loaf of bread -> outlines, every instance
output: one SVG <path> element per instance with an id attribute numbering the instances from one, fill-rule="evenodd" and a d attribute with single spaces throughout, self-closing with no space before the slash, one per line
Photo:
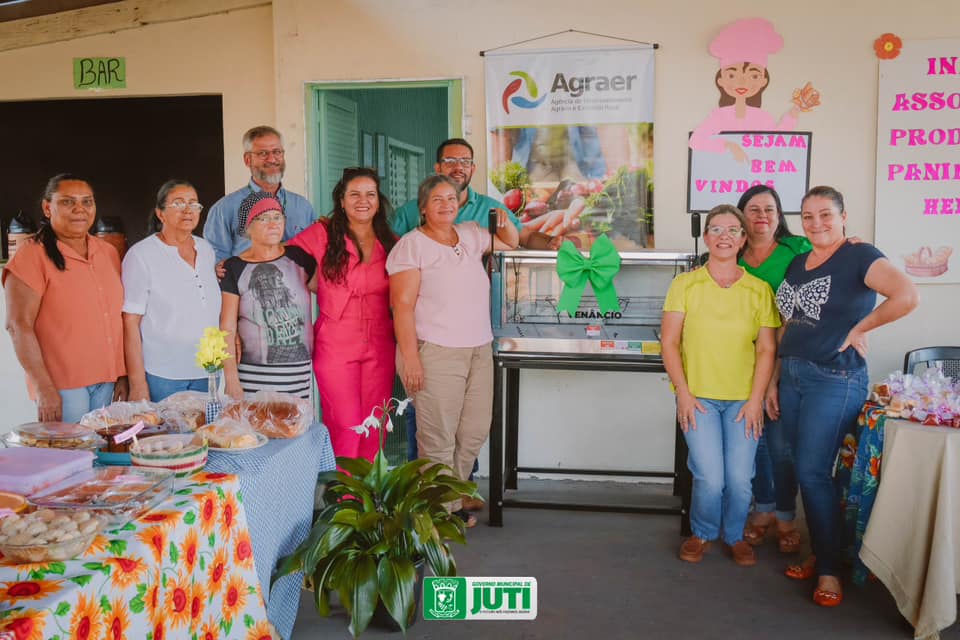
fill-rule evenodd
<path id="1" fill-rule="evenodd" d="M 288 400 L 276 398 L 277 394 L 270 399 L 257 399 L 235 403 L 225 408 L 220 417 L 238 421 L 271 438 L 290 438 L 299 436 L 309 427 L 311 416 L 308 407 L 303 407 L 306 403 L 292 397 Z"/>
<path id="2" fill-rule="evenodd" d="M 211 446 L 223 449 L 242 449 L 255 447 L 259 442 L 256 435 L 244 427 L 240 426 L 240 423 L 221 417 L 224 421 L 204 426 L 198 432 L 207 438 Z"/>

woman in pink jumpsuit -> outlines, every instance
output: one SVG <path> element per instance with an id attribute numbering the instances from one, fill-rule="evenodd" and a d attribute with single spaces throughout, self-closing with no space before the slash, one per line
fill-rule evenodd
<path id="1" fill-rule="evenodd" d="M 362 423 L 373 408 L 391 397 L 395 373 L 395 339 L 389 305 L 389 282 L 385 267 L 386 257 L 396 241 L 386 219 L 386 198 L 380 191 L 379 180 L 375 171 L 365 168 L 346 169 L 333 191 L 334 210 L 330 216 L 315 223 L 291 240 L 289 244 L 301 247 L 318 261 L 317 289 L 318 313 L 314 331 L 313 365 L 319 389 L 323 421 L 329 431 L 335 455 L 373 460 L 377 452 L 379 432 L 367 438 L 351 429 Z"/>

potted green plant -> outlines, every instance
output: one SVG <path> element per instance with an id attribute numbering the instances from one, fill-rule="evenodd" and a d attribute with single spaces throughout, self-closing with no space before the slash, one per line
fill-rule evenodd
<path id="1" fill-rule="evenodd" d="M 319 514 L 307 539 L 290 555 L 280 559 L 274 581 L 287 574 L 301 570 L 314 585 L 316 610 L 325 617 L 330 614 L 330 594 L 335 591 L 350 617 L 349 629 L 355 638 L 365 630 L 379 604 L 403 631 L 416 619 L 415 587 L 420 589 L 424 563 L 435 576 L 456 576 L 456 565 L 448 543 L 452 541 L 465 544 L 464 523 L 445 506 L 465 495 L 479 498 L 475 483 L 457 479 L 449 467 L 420 458 L 390 469 L 383 451 L 384 435 L 392 430 L 391 408 L 400 416 L 410 401 L 392 398 L 383 405 L 374 407 L 368 419 L 353 429 L 368 436 L 375 431 L 381 445 L 373 463 L 363 459 L 337 457 L 338 470 L 321 474 L 320 481 L 326 483 L 324 497 L 326 505 Z"/>

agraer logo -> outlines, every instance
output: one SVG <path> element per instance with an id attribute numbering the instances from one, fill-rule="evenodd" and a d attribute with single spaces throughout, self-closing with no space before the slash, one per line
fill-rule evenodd
<path id="1" fill-rule="evenodd" d="M 532 109 L 537 107 L 546 99 L 547 95 L 542 95 L 538 100 L 539 90 L 535 81 L 530 75 L 522 71 L 513 71 L 508 74 L 512 76 L 517 76 L 517 79 L 510 82 L 505 89 L 502 98 L 502 104 L 505 112 L 510 113 L 509 105 L 512 104 L 517 107 L 527 109 Z M 524 83 L 526 84 L 526 90 L 531 99 L 515 95 Z"/>
<path id="2" fill-rule="evenodd" d="M 425 577 L 423 591 L 423 616 L 425 620 L 450 620 L 535 619 L 537 614 L 537 580 L 531 577 Z"/>

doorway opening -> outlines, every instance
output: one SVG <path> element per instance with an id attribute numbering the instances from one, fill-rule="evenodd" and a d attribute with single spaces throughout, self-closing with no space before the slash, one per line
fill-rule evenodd
<path id="1" fill-rule="evenodd" d="M 462 80 L 458 79 L 367 82 L 314 83 L 307 85 L 307 151 L 309 193 L 318 213 L 326 216 L 332 209 L 331 194 L 345 167 L 360 166 L 375 168 L 380 176 L 383 189 L 394 208 L 415 197 L 417 186 L 432 170 L 436 146 L 445 139 L 462 135 Z"/>

